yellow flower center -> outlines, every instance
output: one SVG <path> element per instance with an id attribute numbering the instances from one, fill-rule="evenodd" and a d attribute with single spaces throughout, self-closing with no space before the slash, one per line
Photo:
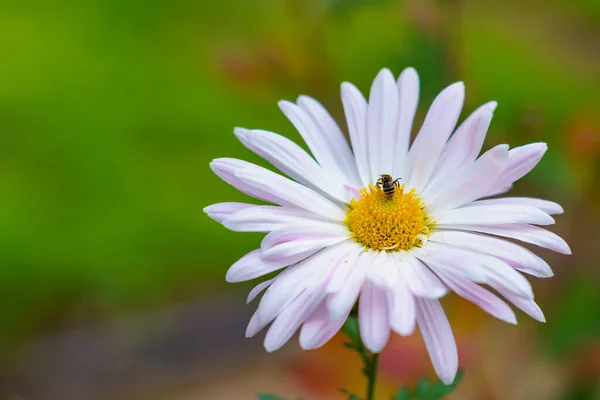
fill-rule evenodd
<path id="1" fill-rule="evenodd" d="M 387 196 L 380 187 L 371 185 L 361 190 L 359 199 L 352 199 L 345 221 L 355 240 L 367 247 L 379 251 L 397 251 L 408 250 L 416 246 L 422 246 L 426 241 L 433 224 L 424 211 L 424 204 L 414 189 L 404 193 L 404 185 L 399 185 L 392 196 Z"/>

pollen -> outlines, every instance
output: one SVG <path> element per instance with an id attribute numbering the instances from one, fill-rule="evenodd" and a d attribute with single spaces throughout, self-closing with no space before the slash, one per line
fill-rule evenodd
<path id="1" fill-rule="evenodd" d="M 361 190 L 359 199 L 351 199 L 345 222 L 355 240 L 368 248 L 379 251 L 400 251 L 423 246 L 426 242 L 433 224 L 429 219 L 424 210 L 424 204 L 420 196 L 412 189 L 407 192 L 404 191 L 404 184 L 397 187 L 394 195 L 388 199 L 379 186 L 370 185 Z"/>

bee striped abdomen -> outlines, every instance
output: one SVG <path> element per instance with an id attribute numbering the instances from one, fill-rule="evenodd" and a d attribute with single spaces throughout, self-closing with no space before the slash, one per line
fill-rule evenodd
<path id="1" fill-rule="evenodd" d="M 394 180 L 391 175 L 387 174 L 382 174 L 378 180 L 377 184 L 381 189 L 384 193 L 387 198 L 390 199 L 394 196 L 396 189 L 398 186 L 397 180 L 399 179 Z"/>
<path id="2" fill-rule="evenodd" d="M 395 184 L 392 183 L 388 185 L 383 185 L 383 189 L 384 193 L 387 197 L 392 197 L 395 193 Z"/>

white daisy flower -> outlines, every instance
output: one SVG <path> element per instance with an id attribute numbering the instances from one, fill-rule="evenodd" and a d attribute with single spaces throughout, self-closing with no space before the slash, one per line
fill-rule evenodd
<path id="1" fill-rule="evenodd" d="M 282 269 L 276 277 L 259 284 L 249 294 L 248 303 L 267 288 L 245 332 L 249 338 L 271 323 L 264 342 L 267 351 L 279 350 L 299 328 L 302 349 L 320 348 L 339 331 L 358 299 L 359 332 L 366 347 L 375 354 L 385 347 L 391 331 L 410 336 L 418 324 L 436 372 L 443 382 L 452 383 L 458 368 L 457 349 L 451 328 L 438 299 L 451 290 L 499 319 L 516 325 L 515 313 L 503 300 L 478 284 L 486 284 L 536 320 L 545 321 L 523 272 L 538 277 L 549 277 L 553 274 L 546 261 L 506 237 L 570 255 L 570 248 L 558 235 L 536 226 L 554 224 L 551 214 L 563 213 L 561 206 L 551 201 L 524 197 L 485 198 L 504 193 L 539 162 L 547 148 L 546 143 L 534 143 L 509 150 L 508 145 L 498 145 L 477 158 L 497 103 L 491 101 L 477 109 L 454 131 L 464 100 L 464 83 L 451 84 L 436 97 L 415 140 L 410 144 L 411 131 L 419 96 L 419 80 L 415 69 L 406 68 L 396 82 L 390 70 L 382 69 L 372 85 L 368 103 L 355 85 L 343 83 L 340 90 L 352 147 L 335 121 L 317 100 L 301 95 L 295 104 L 284 100 L 278 104 L 309 146 L 312 156 L 287 138 L 268 131 L 236 128 L 234 132 L 242 143 L 292 179 L 245 161 L 228 158 L 216 159 L 209 165 L 218 176 L 242 192 L 274 205 L 221 203 L 205 207 L 206 214 L 233 231 L 267 232 L 259 248 L 244 256 L 229 269 L 225 278 L 230 282 L 247 281 Z M 383 175 L 389 175 L 398 182 L 390 185 Z"/>

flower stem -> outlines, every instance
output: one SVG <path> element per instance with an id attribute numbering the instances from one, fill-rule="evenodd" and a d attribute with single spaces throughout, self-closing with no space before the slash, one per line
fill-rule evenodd
<path id="1" fill-rule="evenodd" d="M 341 330 L 349 337 L 350 341 L 344 345 L 350 349 L 357 351 L 361 357 L 364 365 L 363 372 L 367 379 L 367 394 L 365 400 L 374 400 L 374 395 L 377 371 L 379 360 L 379 353 L 371 353 L 364 345 L 361 339 L 357 320 L 354 316 L 350 316 Z"/>
<path id="2" fill-rule="evenodd" d="M 366 400 L 374 400 L 374 392 L 377 372 L 379 360 L 379 353 L 374 353 L 369 361 L 370 366 L 365 366 L 367 371 L 368 387 Z"/>

